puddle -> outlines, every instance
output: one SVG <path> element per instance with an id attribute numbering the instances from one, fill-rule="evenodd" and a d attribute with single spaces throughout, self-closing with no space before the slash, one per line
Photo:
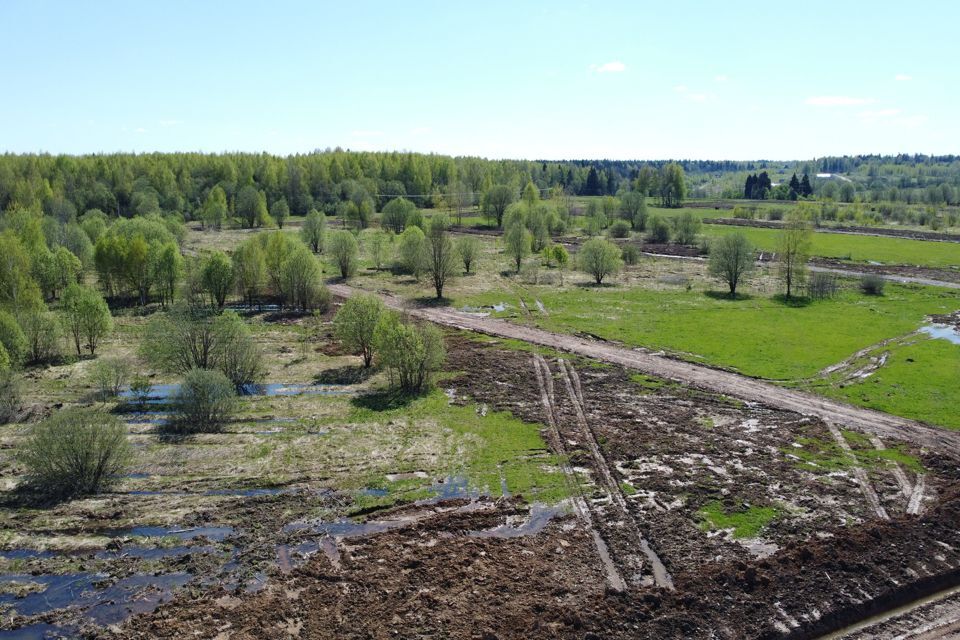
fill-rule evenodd
<path id="1" fill-rule="evenodd" d="M 427 488 L 430 492 L 434 493 L 436 497 L 428 501 L 438 501 L 465 498 L 475 499 L 480 497 L 480 492 L 475 489 L 471 489 L 468 478 L 461 476 L 452 476 L 439 483 L 436 483 Z"/>
<path id="2" fill-rule="evenodd" d="M 22 597 L 9 593 L 0 594 L 0 606 L 8 607 L 21 616 L 34 616 L 56 609 L 67 607 L 80 601 L 85 594 L 93 590 L 95 584 L 107 578 L 106 574 L 79 573 L 63 575 L 0 575 L 0 584 L 42 585 L 41 589 L 28 593 Z"/>
<path id="3" fill-rule="evenodd" d="M 110 537 L 173 537 L 183 540 L 190 540 L 201 537 L 217 542 L 222 541 L 234 531 L 232 527 L 221 527 L 171 528 L 155 526 L 140 526 L 136 527 L 105 530 L 105 534 Z"/>
<path id="4" fill-rule="evenodd" d="M 47 550 L 42 551 L 38 550 L 22 548 L 0 551 L 0 558 L 7 560 L 35 559 L 56 557 L 58 554 L 55 552 Z"/>
<path id="5" fill-rule="evenodd" d="M 377 521 L 357 522 L 345 519 L 340 519 L 332 522 L 314 521 L 296 522 L 285 525 L 283 529 L 284 533 L 308 530 L 318 534 L 337 538 L 350 538 L 367 536 L 388 531 L 409 524 L 410 520 Z"/>
<path id="6" fill-rule="evenodd" d="M 780 548 L 777 544 L 765 542 L 759 539 L 740 539 L 736 541 L 746 548 L 755 558 L 760 559 L 767 558 L 777 553 Z"/>
<path id="7" fill-rule="evenodd" d="M 130 546 L 117 550 L 104 550 L 95 554 L 95 558 L 105 560 L 128 557 L 147 560 L 153 560 L 183 556 L 193 554 L 216 554 L 218 550 L 208 545 L 201 546 L 151 547 Z"/>
<path id="8" fill-rule="evenodd" d="M 227 489 L 206 491 L 203 495 L 212 496 L 229 496 L 252 497 L 273 496 L 295 492 L 295 489 L 281 488 L 254 488 L 252 489 Z"/>
<path id="9" fill-rule="evenodd" d="M 347 395 L 353 393 L 337 385 L 330 385 L 303 383 L 266 383 L 243 385 L 240 389 L 240 395 L 273 397 L 282 396 L 313 395 Z M 162 384 L 151 386 L 146 398 L 142 404 L 150 406 L 166 405 L 171 403 L 179 390 L 179 384 Z M 130 414 L 136 423 L 153 423 L 158 420 L 163 420 L 159 416 L 166 415 L 161 412 L 155 411 L 141 411 Z M 141 402 L 130 389 L 126 389 L 117 394 L 119 398 L 131 404 L 141 404 Z"/>
<path id="10" fill-rule="evenodd" d="M 389 490 L 380 488 L 365 488 L 358 491 L 362 495 L 373 497 L 383 497 L 389 495 Z"/>
<path id="11" fill-rule="evenodd" d="M 501 312 L 505 311 L 508 305 L 506 303 L 500 302 L 502 303 L 497 303 L 491 306 L 497 312 Z"/>
<path id="12" fill-rule="evenodd" d="M 97 624 L 105 626 L 119 623 L 132 615 L 151 612 L 160 604 L 172 597 L 173 590 L 186 585 L 193 577 L 188 573 L 181 572 L 156 576 L 152 575 L 137 575 L 122 579 L 103 590 L 88 596 L 82 601 L 75 603 L 80 606 L 92 605 L 85 615 Z"/>
<path id="13" fill-rule="evenodd" d="M 920 332 L 924 333 L 936 339 L 945 339 L 954 344 L 960 345 L 960 331 L 955 327 L 948 325 L 934 324 L 921 327 Z"/>
<path id="14" fill-rule="evenodd" d="M 39 640 L 63 638 L 75 638 L 78 634 L 75 629 L 63 627 L 45 623 L 37 623 L 11 630 L 0 630 L 0 639 L 7 640 Z"/>
<path id="15" fill-rule="evenodd" d="M 468 535 L 472 537 L 513 538 L 536 534 L 543 530 L 554 517 L 567 511 L 562 505 L 548 506 L 537 503 L 531 507 L 529 515 L 518 524 L 512 524 L 510 520 L 516 520 L 518 516 L 511 516 L 505 524 L 490 529 L 469 532 Z"/>

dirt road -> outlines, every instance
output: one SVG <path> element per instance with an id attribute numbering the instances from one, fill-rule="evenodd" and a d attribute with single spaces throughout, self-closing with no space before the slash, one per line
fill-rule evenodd
<path id="1" fill-rule="evenodd" d="M 419 307 L 394 296 L 380 295 L 390 308 L 405 310 L 413 315 L 442 325 L 499 337 L 515 339 L 620 365 L 651 375 L 752 402 L 756 402 L 806 415 L 814 415 L 826 421 L 880 436 L 904 440 L 940 451 L 960 460 L 960 432 L 947 431 L 895 416 L 784 388 L 754 378 L 661 356 L 642 349 L 632 349 L 614 344 L 555 333 L 511 323 L 502 320 L 466 314 L 449 308 Z M 334 294 L 345 298 L 361 291 L 347 285 L 336 284 L 329 287 Z"/>

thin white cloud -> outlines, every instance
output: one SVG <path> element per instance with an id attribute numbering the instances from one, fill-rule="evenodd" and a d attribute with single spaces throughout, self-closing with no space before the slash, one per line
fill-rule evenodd
<path id="1" fill-rule="evenodd" d="M 892 108 L 886 108 L 888 109 L 870 110 L 862 112 L 858 115 L 861 119 L 870 120 L 874 120 L 888 118 L 892 118 L 898 116 L 902 113 L 902 109 Z"/>
<path id="2" fill-rule="evenodd" d="M 905 74 L 897 74 L 894 76 L 894 80 L 900 82 L 910 81 L 913 79 L 912 76 Z"/>
<path id="3" fill-rule="evenodd" d="M 351 136 L 362 138 L 377 137 L 383 135 L 383 131 L 373 130 L 355 130 L 351 132 Z"/>
<path id="4" fill-rule="evenodd" d="M 411 130 L 411 135 L 418 136 L 427 134 L 431 132 L 431 128 L 427 126 L 420 126 L 422 127 L 417 127 Z"/>
<path id="5" fill-rule="evenodd" d="M 863 98 L 847 96 L 814 96 L 806 99 L 805 103 L 808 105 L 819 106 L 854 106 L 870 104 L 875 100 L 871 98 Z"/>
<path id="6" fill-rule="evenodd" d="M 688 87 L 684 85 L 678 85 L 674 87 L 674 91 L 680 93 L 685 93 L 688 91 Z"/>
<path id="7" fill-rule="evenodd" d="M 708 101 L 714 97 L 712 94 L 695 92 L 691 92 L 689 88 L 685 85 L 678 85 L 674 87 L 674 91 L 682 95 L 687 101 L 702 103 Z"/>
<path id="8" fill-rule="evenodd" d="M 173 119 L 164 119 L 166 120 L 161 120 L 157 123 L 163 127 L 170 127 L 177 126 L 183 123 L 183 120 Z"/>
<path id="9" fill-rule="evenodd" d="M 729 78 L 726 74 L 721 74 L 714 77 L 714 81 L 720 83 L 728 82 Z"/>
<path id="10" fill-rule="evenodd" d="M 626 65 L 619 61 L 611 61 L 598 66 L 596 65 L 591 65 L 591 68 L 597 73 L 618 73 L 626 71 Z"/>
<path id="11" fill-rule="evenodd" d="M 141 133 L 140 134 L 148 132 L 146 131 L 148 130 L 142 127 L 139 127 L 135 129 L 136 134 L 137 133 Z"/>

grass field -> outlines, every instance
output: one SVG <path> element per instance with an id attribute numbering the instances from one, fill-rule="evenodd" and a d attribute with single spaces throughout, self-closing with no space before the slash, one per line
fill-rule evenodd
<path id="1" fill-rule="evenodd" d="M 931 288 L 891 286 L 884 297 L 867 297 L 850 290 L 831 300 L 811 303 L 805 306 L 790 306 L 776 299 L 761 297 L 733 300 L 698 289 L 657 290 L 616 287 L 574 287 L 558 292 L 552 287 L 531 287 L 527 290 L 544 304 L 549 315 L 535 312 L 519 319 L 553 331 L 581 331 L 628 344 L 670 351 L 686 358 L 727 367 L 748 375 L 783 381 L 804 379 L 870 345 L 917 329 L 927 314 L 951 311 L 960 307 L 960 294 Z M 499 290 L 457 302 L 472 306 L 489 306 L 502 301 L 513 302 L 516 296 Z M 495 315 L 516 315 L 515 306 Z M 537 309 L 535 299 L 525 300 L 529 309 Z"/>
<path id="2" fill-rule="evenodd" d="M 957 268 L 960 263 L 960 244 L 953 243 L 920 241 L 907 239 L 828 233 L 813 233 L 811 253 L 815 256 L 848 260 L 861 263 L 872 261 L 888 264 L 904 264 L 940 268 Z M 779 230 L 717 225 L 703 225 L 703 233 L 708 236 L 719 236 L 737 232 L 744 233 L 757 248 L 766 251 L 776 251 Z"/>

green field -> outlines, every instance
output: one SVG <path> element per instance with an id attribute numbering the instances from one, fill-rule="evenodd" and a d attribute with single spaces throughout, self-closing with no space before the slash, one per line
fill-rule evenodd
<path id="1" fill-rule="evenodd" d="M 904 264 L 938 268 L 957 268 L 960 264 L 960 243 L 932 242 L 895 238 L 853 235 L 821 232 L 813 234 L 811 253 L 815 256 L 862 262 L 873 261 L 888 264 Z M 757 248 L 764 251 L 776 251 L 779 234 L 779 230 L 719 225 L 703 225 L 703 233 L 709 237 L 739 232 L 744 233 Z"/>
<path id="2" fill-rule="evenodd" d="M 834 299 L 793 307 L 771 298 L 758 297 L 733 301 L 698 290 L 657 290 L 615 287 L 577 287 L 558 292 L 548 287 L 529 287 L 529 296 L 541 300 L 550 315 L 535 313 L 528 320 L 543 329 L 566 332 L 581 331 L 628 344 L 670 351 L 692 360 L 706 362 L 736 370 L 747 375 L 786 381 L 812 377 L 821 369 L 842 360 L 857 351 L 888 338 L 916 330 L 926 315 L 960 309 L 960 293 L 921 287 L 891 286 L 884 297 L 866 297 L 850 290 Z M 516 303 L 515 295 L 501 291 L 472 297 L 457 303 L 480 307 L 500 302 Z M 535 299 L 529 299 L 526 306 L 536 310 Z M 515 311 L 509 308 L 498 316 L 508 316 Z"/>

